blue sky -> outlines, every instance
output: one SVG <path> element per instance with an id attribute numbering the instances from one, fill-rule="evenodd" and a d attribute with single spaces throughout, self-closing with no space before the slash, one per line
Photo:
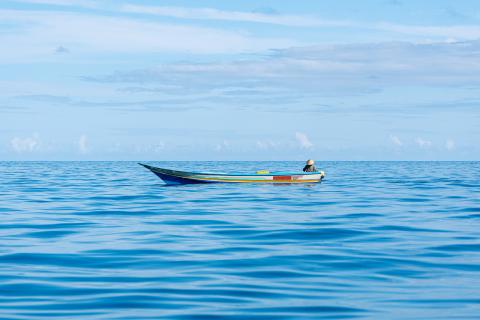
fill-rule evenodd
<path id="1" fill-rule="evenodd" d="M 188 1 L 4 0 L 0 5 L 0 160 L 302 160 L 306 158 L 322 160 L 480 160 L 480 1 L 404 0 L 349 1 Z"/>

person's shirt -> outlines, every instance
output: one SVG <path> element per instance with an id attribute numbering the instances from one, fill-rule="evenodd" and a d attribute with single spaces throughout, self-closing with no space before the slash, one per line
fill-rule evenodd
<path id="1" fill-rule="evenodd" d="M 303 172 L 317 172 L 317 170 L 315 166 L 313 165 L 305 165 L 304 169 L 303 167 Z"/>

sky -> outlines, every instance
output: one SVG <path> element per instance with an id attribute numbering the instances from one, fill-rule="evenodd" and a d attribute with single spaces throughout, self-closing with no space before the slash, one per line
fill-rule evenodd
<path id="1" fill-rule="evenodd" d="M 304 160 L 308 158 L 323 160 L 480 160 L 480 0 L 376 0 L 194 1 L 1 0 L 0 5 L 0 160 Z"/>

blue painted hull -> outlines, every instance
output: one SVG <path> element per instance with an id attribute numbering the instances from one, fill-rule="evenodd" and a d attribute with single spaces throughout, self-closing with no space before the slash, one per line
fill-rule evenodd
<path id="1" fill-rule="evenodd" d="M 155 167 L 139 163 L 140 164 L 152 172 L 166 183 L 169 184 L 187 184 L 210 183 L 292 183 L 313 183 L 320 182 L 325 176 L 323 172 L 303 173 L 276 173 L 254 174 L 226 174 L 204 173 L 187 172 L 183 171 L 173 170 Z"/>
<path id="2" fill-rule="evenodd" d="M 195 184 L 212 183 L 216 183 L 214 182 L 200 181 L 192 179 L 164 174 L 159 172 L 152 171 L 153 173 L 166 183 L 169 184 Z"/>

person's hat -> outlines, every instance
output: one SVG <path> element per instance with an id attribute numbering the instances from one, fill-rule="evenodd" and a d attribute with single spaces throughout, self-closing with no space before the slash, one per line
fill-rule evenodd
<path id="1" fill-rule="evenodd" d="M 314 160 L 310 159 L 306 162 L 308 166 L 309 165 L 313 165 L 314 164 Z"/>

